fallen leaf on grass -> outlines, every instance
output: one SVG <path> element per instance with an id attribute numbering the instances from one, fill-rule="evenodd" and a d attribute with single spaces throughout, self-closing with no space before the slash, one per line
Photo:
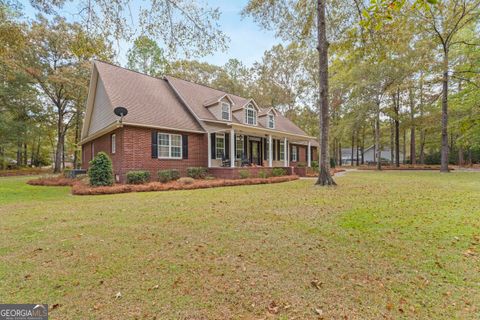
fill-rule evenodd
<path id="1" fill-rule="evenodd" d="M 61 305 L 57 303 L 58 304 L 53 304 L 51 308 L 51 310 L 55 310 L 56 309 Z"/>
<path id="2" fill-rule="evenodd" d="M 314 310 L 317 315 L 322 316 L 323 314 L 323 310 L 319 308 L 315 308 Z"/>
<path id="3" fill-rule="evenodd" d="M 311 283 L 312 286 L 317 289 L 320 290 L 320 289 L 323 284 L 323 283 L 318 280 L 312 280 Z"/>
<path id="4" fill-rule="evenodd" d="M 269 305 L 267 309 L 268 309 L 269 312 L 273 314 L 277 314 L 279 310 L 279 308 L 273 300 Z"/>
<path id="5" fill-rule="evenodd" d="M 121 292 L 119 292 L 115 295 L 115 299 L 118 299 L 122 297 L 122 296 Z"/>
<path id="6" fill-rule="evenodd" d="M 464 253 L 463 252 L 464 256 L 468 257 L 473 256 L 477 255 L 476 254 L 472 249 L 467 249 Z"/>

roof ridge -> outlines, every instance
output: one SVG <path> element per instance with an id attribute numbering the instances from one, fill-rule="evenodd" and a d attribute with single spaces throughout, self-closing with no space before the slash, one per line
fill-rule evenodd
<path id="1" fill-rule="evenodd" d="M 134 70 L 118 65 L 114 64 L 113 63 L 97 59 L 93 59 L 94 62 L 98 62 L 109 65 L 113 67 L 114 67 L 135 73 L 136 73 L 140 75 L 152 78 L 158 80 L 166 81 L 165 77 L 158 77 L 150 75 Z"/>
<path id="2" fill-rule="evenodd" d="M 170 75 L 166 75 L 166 77 L 170 77 L 175 79 L 183 81 L 196 85 L 204 87 L 210 89 L 222 92 L 224 94 L 234 96 L 243 99 L 247 100 L 251 100 L 254 98 L 247 98 L 234 94 L 218 89 L 208 85 L 202 84 L 189 80 L 184 79 L 174 76 Z"/>

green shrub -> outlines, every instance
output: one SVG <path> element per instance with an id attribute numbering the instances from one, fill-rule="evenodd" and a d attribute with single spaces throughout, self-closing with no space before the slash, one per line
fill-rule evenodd
<path id="1" fill-rule="evenodd" d="M 298 168 L 302 168 L 306 167 L 305 163 L 298 163 L 297 166 Z"/>
<path id="2" fill-rule="evenodd" d="M 282 168 L 273 168 L 272 171 L 272 176 L 283 176 L 287 174 L 287 173 L 286 169 Z"/>
<path id="3" fill-rule="evenodd" d="M 196 179 L 204 179 L 207 175 L 207 168 L 203 167 L 189 167 L 191 168 L 187 168 L 187 176 Z"/>
<path id="4" fill-rule="evenodd" d="M 171 176 L 172 180 L 178 180 L 180 177 L 180 172 L 176 169 L 172 169 L 170 170 L 171 172 Z"/>
<path id="5" fill-rule="evenodd" d="M 250 172 L 246 170 L 240 170 L 239 173 L 239 175 L 241 179 L 245 179 L 250 177 Z"/>
<path id="6" fill-rule="evenodd" d="M 95 186 L 109 186 L 113 185 L 114 181 L 112 163 L 108 155 L 104 152 L 99 152 L 89 163 L 90 167 L 88 171 L 89 181 L 90 179 L 90 185 Z"/>
<path id="7" fill-rule="evenodd" d="M 180 174 L 178 170 L 174 169 L 169 169 L 167 170 L 162 170 L 158 171 L 158 175 L 159 181 L 163 183 L 168 182 L 173 180 L 177 180 L 180 178 Z"/>
<path id="8" fill-rule="evenodd" d="M 192 184 L 194 181 L 194 179 L 190 177 L 183 177 L 178 179 L 178 182 L 182 184 Z"/>
<path id="9" fill-rule="evenodd" d="M 131 171 L 127 172 L 126 177 L 127 184 L 142 184 L 146 183 L 150 181 L 150 172 L 148 171 Z"/>
<path id="10" fill-rule="evenodd" d="M 319 167 L 319 165 L 318 161 L 311 161 L 311 165 L 312 169 L 315 169 L 313 170 L 318 171 Z"/>
<path id="11" fill-rule="evenodd" d="M 268 177 L 268 173 L 264 171 L 259 171 L 258 173 L 258 177 L 261 178 L 266 178 Z"/>
<path id="12" fill-rule="evenodd" d="M 204 178 L 207 180 L 215 180 L 216 178 L 215 177 L 211 175 L 208 175 Z"/>

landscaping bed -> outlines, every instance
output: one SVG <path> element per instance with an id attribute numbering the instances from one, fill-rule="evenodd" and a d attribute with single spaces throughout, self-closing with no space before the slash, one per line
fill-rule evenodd
<path id="1" fill-rule="evenodd" d="M 0 177 L 22 176 L 31 175 L 35 175 L 44 174 L 52 171 L 51 170 L 50 168 L 43 168 L 45 169 L 39 168 L 22 168 L 20 169 L 16 169 L 0 170 Z"/>
<path id="2" fill-rule="evenodd" d="M 217 187 L 246 185 L 267 184 L 284 182 L 296 180 L 300 177 L 294 175 L 283 176 L 262 178 L 232 179 L 201 179 L 181 178 L 177 180 L 166 182 L 151 182 L 143 184 L 117 184 L 110 186 L 101 186 L 95 187 L 88 184 L 86 180 L 74 179 L 66 178 L 62 176 L 44 177 L 27 181 L 27 184 L 41 186 L 72 186 L 72 194 L 77 195 L 89 195 L 112 194 L 134 192 L 163 191 L 176 190 L 186 190 L 210 188 Z"/>
<path id="3" fill-rule="evenodd" d="M 295 175 L 288 175 L 290 176 L 285 176 L 262 178 L 232 179 L 217 179 L 205 180 L 197 179 L 187 182 L 182 182 L 181 180 L 177 180 L 164 183 L 156 182 L 152 182 L 144 184 L 120 184 L 109 186 L 93 187 L 82 181 L 79 181 L 73 184 L 72 189 L 72 194 L 77 195 L 90 195 L 111 194 L 135 192 L 163 191 L 178 190 L 182 190 L 203 189 L 207 188 L 231 186 L 252 185 L 277 183 L 297 180 L 299 177 Z"/>
<path id="4" fill-rule="evenodd" d="M 346 171 L 345 169 L 333 168 L 329 170 L 332 176 L 333 176 L 338 173 Z M 318 172 L 314 171 L 308 171 L 305 176 L 308 177 L 318 177 Z"/>

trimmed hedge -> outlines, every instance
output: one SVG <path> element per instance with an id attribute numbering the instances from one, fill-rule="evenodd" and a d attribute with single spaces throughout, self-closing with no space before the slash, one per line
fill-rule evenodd
<path id="1" fill-rule="evenodd" d="M 159 181 L 164 183 L 167 182 L 174 180 L 178 180 L 180 178 L 180 174 L 178 170 L 174 169 L 170 169 L 168 170 L 162 170 L 158 171 L 158 175 Z"/>
<path id="2" fill-rule="evenodd" d="M 246 170 L 240 170 L 239 173 L 240 179 L 245 179 L 250 177 L 250 172 Z"/>
<path id="3" fill-rule="evenodd" d="M 285 176 L 287 173 L 286 169 L 280 168 L 273 168 L 271 172 L 272 176 L 275 177 L 281 176 Z"/>
<path id="4" fill-rule="evenodd" d="M 109 186 L 113 185 L 114 181 L 112 164 L 111 160 L 108 155 L 104 152 L 99 152 L 89 163 L 90 167 L 88 171 L 88 175 L 90 180 L 90 185 L 95 186 Z"/>
<path id="5" fill-rule="evenodd" d="M 126 175 L 126 180 L 127 184 L 142 184 L 146 183 L 150 181 L 150 172 L 148 171 L 128 171 Z"/>
<path id="6" fill-rule="evenodd" d="M 187 169 L 187 176 L 196 179 L 204 179 L 207 175 L 207 173 L 208 169 L 204 167 L 190 167 L 188 168 Z"/>

